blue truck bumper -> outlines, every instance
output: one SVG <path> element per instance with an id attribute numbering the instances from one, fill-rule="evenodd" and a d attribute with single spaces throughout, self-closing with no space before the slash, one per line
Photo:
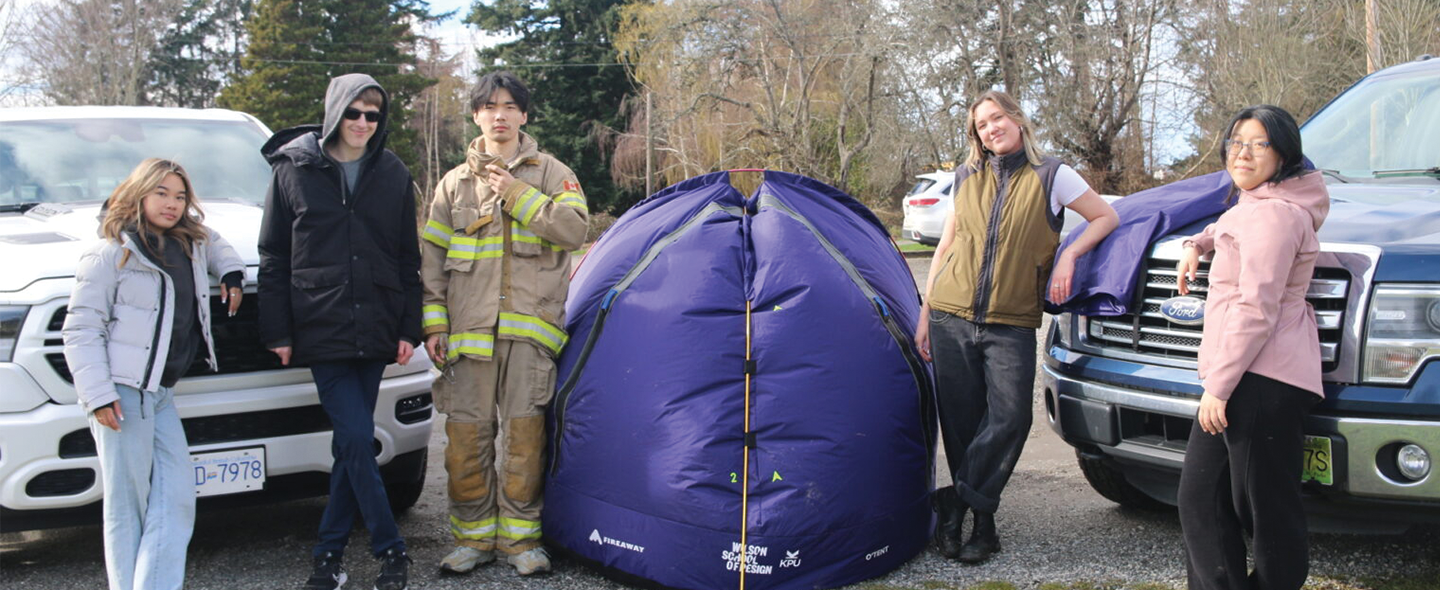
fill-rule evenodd
<path id="1" fill-rule="evenodd" d="M 1175 504 L 1175 490 L 1201 389 L 1193 370 L 1155 366 L 1080 353 L 1058 346 L 1050 346 L 1041 373 L 1048 422 L 1057 434 L 1091 460 L 1102 459 L 1124 474 L 1130 484 L 1159 501 Z M 1344 530 L 1398 530 L 1418 522 L 1440 523 L 1440 475 L 1433 470 L 1418 481 L 1409 481 L 1394 469 L 1396 452 L 1402 444 L 1416 443 L 1440 459 L 1440 421 L 1431 416 L 1355 412 L 1355 408 L 1390 408 L 1394 405 L 1368 404 L 1358 400 L 1382 398 L 1385 392 L 1358 385 L 1352 393 L 1342 384 L 1326 391 L 1330 400 L 1315 409 L 1306 424 L 1306 434 L 1331 439 L 1333 482 L 1329 485 L 1306 483 L 1306 502 L 1312 516 L 1312 528 Z M 1440 379 L 1440 370 L 1427 372 Z"/>

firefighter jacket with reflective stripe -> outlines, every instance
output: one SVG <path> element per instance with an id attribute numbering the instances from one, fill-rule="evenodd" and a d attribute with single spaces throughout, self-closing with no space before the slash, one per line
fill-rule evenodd
<path id="1" fill-rule="evenodd" d="M 966 165 L 957 170 L 954 198 L 955 234 L 930 291 L 930 308 L 978 322 L 1037 328 L 1041 327 L 1044 297 L 1059 240 L 1062 219 L 1052 211 L 1050 193 L 1055 174 L 1061 163 L 1055 158 L 1044 158 L 1040 166 L 1031 166 L 1022 150 L 1003 157 L 992 156 L 980 170 Z"/>
<path id="2" fill-rule="evenodd" d="M 422 235 L 424 299 L 423 320 L 425 335 L 448 334 L 447 353 L 451 361 L 461 355 L 487 360 L 492 356 L 495 337 L 533 342 L 556 356 L 568 339 L 562 329 L 570 268 L 570 251 L 581 246 L 588 228 L 588 213 L 584 196 L 573 172 L 550 155 L 539 152 L 533 138 L 521 132 L 518 157 L 507 167 L 516 180 L 501 194 L 495 194 L 487 183 L 485 166 L 499 160 L 487 151 L 483 135 L 469 144 L 466 162 L 448 172 L 438 185 Z"/>

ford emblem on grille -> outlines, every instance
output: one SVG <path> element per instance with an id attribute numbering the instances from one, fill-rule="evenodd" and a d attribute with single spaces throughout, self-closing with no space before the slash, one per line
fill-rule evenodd
<path id="1" fill-rule="evenodd" d="M 1166 300 L 1160 304 L 1160 314 L 1173 323 L 1188 326 L 1194 326 L 1203 324 L 1205 311 L 1205 300 L 1190 296 L 1177 296 Z"/>

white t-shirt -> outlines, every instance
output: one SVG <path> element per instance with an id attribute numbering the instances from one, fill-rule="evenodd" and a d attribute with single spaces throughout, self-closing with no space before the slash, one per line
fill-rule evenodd
<path id="1" fill-rule="evenodd" d="M 1058 216 L 1062 213 L 1062 208 L 1069 205 L 1087 192 L 1091 188 L 1081 176 L 1072 167 L 1062 163 L 1057 169 L 1050 195 L 1051 199 L 1052 213 Z"/>

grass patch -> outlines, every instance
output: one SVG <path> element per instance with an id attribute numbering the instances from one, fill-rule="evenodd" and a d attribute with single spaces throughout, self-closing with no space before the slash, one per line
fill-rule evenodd
<path id="1" fill-rule="evenodd" d="M 1039 586 L 1039 590 L 1176 590 L 1172 586 L 1151 582 L 1129 583 L 1114 581 L 1079 581 L 1064 583 L 1046 583 Z"/>
<path id="2" fill-rule="evenodd" d="M 905 252 L 932 252 L 936 249 L 933 246 L 912 242 L 899 244 L 900 251 Z"/>
<path id="3" fill-rule="evenodd" d="M 1303 590 L 1434 590 L 1440 587 L 1440 574 L 1428 573 L 1415 576 L 1405 577 L 1367 578 L 1354 579 L 1340 578 L 1321 578 L 1305 585 Z"/>
<path id="4" fill-rule="evenodd" d="M 1016 590 L 1015 586 L 1007 582 L 999 581 L 985 581 L 968 587 L 967 590 Z"/>
<path id="5" fill-rule="evenodd" d="M 935 580 L 927 580 L 920 583 L 920 587 L 925 590 L 955 590 L 955 586 L 949 583 Z"/>

